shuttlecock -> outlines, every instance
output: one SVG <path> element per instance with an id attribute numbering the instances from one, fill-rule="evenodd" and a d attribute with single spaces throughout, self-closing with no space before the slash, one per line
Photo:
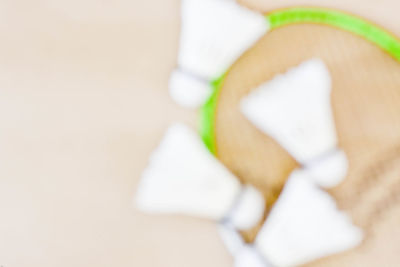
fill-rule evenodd
<path id="1" fill-rule="evenodd" d="M 241 101 L 241 111 L 257 128 L 272 137 L 294 157 L 302 165 L 310 168 L 316 168 L 314 173 L 319 175 L 315 180 L 319 185 L 327 187 L 336 185 L 344 179 L 347 169 L 347 159 L 344 153 L 338 149 L 336 131 L 331 108 L 331 80 L 329 71 L 321 59 L 311 59 L 291 69 L 287 73 L 279 75 L 258 87 Z M 324 162 L 317 159 L 324 157 Z M 315 162 L 322 163 L 318 167 Z"/>
<path id="2" fill-rule="evenodd" d="M 257 13 L 239 5 L 233 1 L 201 0 L 183 0 L 182 5 L 182 21 L 180 42 L 178 58 L 178 64 L 180 68 L 210 81 L 217 78 L 227 71 L 230 66 L 268 30 L 269 26 L 268 22 L 262 14 Z"/>
<path id="3" fill-rule="evenodd" d="M 258 128 L 271 136 L 276 140 L 300 163 L 306 163 L 335 148 L 337 144 L 336 132 L 330 104 L 331 82 L 330 76 L 326 67 L 322 61 L 318 59 L 311 59 L 290 70 L 283 75 L 279 75 L 270 81 L 263 84 L 241 101 L 241 110 L 246 117 Z"/>
<path id="4" fill-rule="evenodd" d="M 173 100 L 180 105 L 184 107 L 191 108 L 196 108 L 200 106 L 211 96 L 212 90 L 210 83 L 206 81 L 184 72 L 180 70 L 175 70 L 171 75 L 169 83 L 169 89 L 170 95 Z"/>
<path id="5" fill-rule="evenodd" d="M 248 230 L 252 228 L 258 224 L 262 219 L 264 214 L 265 208 L 265 200 L 262 194 L 257 189 L 250 185 L 243 186 L 243 188 L 240 196 L 236 202 L 236 204 L 228 215 L 225 219 L 235 227 L 235 229 L 242 230 Z"/>
<path id="6" fill-rule="evenodd" d="M 255 242 L 256 246 L 265 258 L 275 266 L 296 266 L 304 264 L 312 260 L 347 250 L 356 246 L 363 240 L 363 234 L 361 230 L 353 225 L 349 217 L 337 209 L 334 199 L 327 193 L 318 188 L 307 175 L 307 171 L 295 170 L 291 175 L 282 192 L 277 202 L 272 209 L 265 223 L 259 233 Z"/>
<path id="7" fill-rule="evenodd" d="M 136 201 L 139 208 L 145 212 L 154 213 L 172 213 L 192 215 L 216 220 L 220 220 L 229 212 L 240 192 L 241 186 L 236 177 L 227 170 L 207 149 L 201 140 L 199 136 L 183 124 L 175 124 L 169 128 L 161 143 L 151 156 L 149 164 L 143 173 L 138 188 Z"/>

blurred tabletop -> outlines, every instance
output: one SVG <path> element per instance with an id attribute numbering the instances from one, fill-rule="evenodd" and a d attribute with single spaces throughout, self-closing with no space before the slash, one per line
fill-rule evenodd
<path id="1" fill-rule="evenodd" d="M 174 121 L 182 121 L 196 127 L 196 112 L 178 107 L 169 99 L 167 89 L 168 76 L 176 63 L 180 21 L 179 16 L 180 0 L 116 0 L 112 1 L 78 0 L 1 0 L 0 5 L 0 231 L 0 266 L 5 267 L 108 267 L 112 266 L 125 267 L 216 267 L 231 266 L 232 260 L 220 241 L 214 223 L 182 216 L 147 216 L 137 211 L 132 202 L 141 171 L 169 124 Z M 370 1 L 360 0 L 310 0 L 306 5 L 338 8 L 367 18 L 400 36 L 399 1 L 393 0 Z M 244 0 L 239 2 L 251 8 L 264 11 L 305 3 L 297 0 Z"/>

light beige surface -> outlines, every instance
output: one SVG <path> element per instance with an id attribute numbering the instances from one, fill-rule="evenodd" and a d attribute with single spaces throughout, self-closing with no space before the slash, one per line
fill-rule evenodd
<path id="1" fill-rule="evenodd" d="M 196 113 L 176 107 L 168 97 L 166 88 L 169 73 L 175 64 L 179 26 L 179 0 L 118 0 L 110 1 L 76 0 L 52 1 L 2 0 L 0 7 L 0 267 L 69 267 L 108 266 L 163 267 L 230 266 L 231 260 L 218 238 L 214 224 L 190 218 L 173 216 L 145 216 L 134 209 L 131 202 L 140 174 L 152 149 L 156 146 L 164 130 L 171 121 L 182 120 L 195 125 Z M 342 8 L 373 20 L 400 35 L 397 0 L 373 1 L 323 1 L 313 0 L 308 3 Z M 246 0 L 249 6 L 265 10 L 304 2 L 294 0 L 276 1 Z"/>

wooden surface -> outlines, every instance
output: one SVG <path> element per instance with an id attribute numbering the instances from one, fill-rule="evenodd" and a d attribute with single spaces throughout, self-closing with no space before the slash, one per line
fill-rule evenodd
<path id="1" fill-rule="evenodd" d="M 165 267 L 230 266 L 231 259 L 217 236 L 215 226 L 209 222 L 178 216 L 146 216 L 138 212 L 131 204 L 140 173 L 165 129 L 171 121 L 180 120 L 195 125 L 196 113 L 178 107 L 168 98 L 167 89 L 168 74 L 175 65 L 179 30 L 179 0 L 129 0 L 102 1 L 86 0 L 53 1 L 1 0 L 0 5 L 0 213 L 0 266 L 9 267 L 101 267 L 118 266 Z M 312 0 L 309 4 L 342 8 L 373 20 L 400 35 L 399 4 L 396 0 L 373 1 L 334 1 Z M 304 3 L 296 0 L 274 1 L 246 0 L 246 5 L 263 10 Z"/>

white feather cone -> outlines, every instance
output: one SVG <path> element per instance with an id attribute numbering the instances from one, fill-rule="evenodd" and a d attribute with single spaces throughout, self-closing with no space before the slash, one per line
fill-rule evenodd
<path id="1" fill-rule="evenodd" d="M 363 235 L 361 230 L 354 226 L 348 217 L 337 209 L 334 199 L 327 193 L 318 188 L 309 178 L 305 172 L 296 170 L 291 175 L 284 189 L 259 233 L 255 242 L 256 246 L 266 259 L 275 266 L 298 266 L 319 258 L 340 252 L 355 247 L 362 241 Z"/>
<path id="2" fill-rule="evenodd" d="M 242 100 L 241 105 L 241 109 L 244 115 L 258 128 L 275 139 L 299 162 L 304 164 L 335 148 L 337 144 L 336 131 L 330 104 L 331 82 L 329 72 L 324 63 L 318 59 L 311 59 L 291 69 L 286 73 L 278 76 L 262 85 Z"/>
<path id="3" fill-rule="evenodd" d="M 153 213 L 173 213 L 184 214 L 203 217 L 218 220 L 224 217 L 232 207 L 241 189 L 240 183 L 207 149 L 197 134 L 182 124 L 175 124 L 169 128 L 161 143 L 151 156 L 149 164 L 143 172 L 137 193 L 137 204 L 140 209 L 146 212 Z"/>
<path id="4" fill-rule="evenodd" d="M 217 78 L 225 72 L 242 53 L 252 46 L 259 38 L 265 34 L 269 27 L 268 23 L 264 16 L 239 5 L 233 1 L 215 0 L 183 0 L 182 5 L 182 22 L 179 54 L 178 59 L 179 67 L 185 70 L 201 77 L 208 81 Z"/>

